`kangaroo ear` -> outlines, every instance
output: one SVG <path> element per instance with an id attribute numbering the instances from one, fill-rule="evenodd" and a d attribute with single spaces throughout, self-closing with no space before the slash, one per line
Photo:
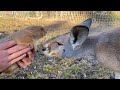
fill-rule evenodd
<path id="1" fill-rule="evenodd" d="M 72 45 L 73 49 L 74 49 L 82 44 L 87 38 L 89 33 L 89 29 L 91 25 L 92 21 L 92 19 L 90 18 L 86 20 L 79 25 L 75 26 L 71 29 L 70 38 L 70 42 Z"/>

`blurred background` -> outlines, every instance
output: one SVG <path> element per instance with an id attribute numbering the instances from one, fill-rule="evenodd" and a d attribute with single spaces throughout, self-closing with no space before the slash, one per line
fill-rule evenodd
<path id="1" fill-rule="evenodd" d="M 103 23 L 103 22 L 107 24 L 113 24 L 111 25 L 118 24 L 120 23 L 120 11 L 0 11 L 0 17 L 11 18 L 17 18 L 26 20 L 31 19 L 38 19 L 36 20 L 45 19 L 61 20 L 66 20 L 72 22 L 78 23 L 85 19 L 90 17 L 93 18 L 94 23 Z"/>

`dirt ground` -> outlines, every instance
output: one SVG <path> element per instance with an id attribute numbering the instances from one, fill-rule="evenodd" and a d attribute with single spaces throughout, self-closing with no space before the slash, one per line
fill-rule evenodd
<path id="1" fill-rule="evenodd" d="M 16 69 L 13 73 L 8 75 L 2 74 L 0 75 L 0 79 L 113 79 L 114 77 L 114 76 L 113 72 L 108 70 L 108 69 L 103 68 L 97 61 L 96 64 L 91 63 L 88 59 L 94 59 L 94 56 L 90 56 L 84 57 L 80 59 L 72 60 L 74 59 L 64 59 L 52 58 L 48 58 L 42 54 L 41 47 L 42 49 L 42 45 L 39 45 L 39 52 L 36 53 L 35 58 L 31 65 L 24 69 Z M 48 34 L 42 39 L 39 41 L 42 43 L 49 39 L 58 35 L 60 35 L 69 31 L 71 27 L 75 25 L 75 23 L 71 23 L 66 21 L 62 21 L 44 20 L 24 20 L 18 19 L 4 18 L 0 18 L 0 32 L 4 32 L 7 34 L 5 35 L 0 34 L 0 38 L 4 38 L 5 37 L 9 34 L 14 32 L 14 30 L 17 30 L 22 28 L 26 26 L 36 25 L 40 25 L 45 26 L 48 30 Z"/>

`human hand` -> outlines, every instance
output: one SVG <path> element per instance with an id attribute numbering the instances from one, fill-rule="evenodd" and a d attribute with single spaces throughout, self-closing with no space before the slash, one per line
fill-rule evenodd
<path id="1" fill-rule="evenodd" d="M 13 64 L 21 60 L 25 61 L 25 59 L 23 59 L 27 56 L 26 52 L 27 53 L 32 49 L 30 47 L 26 47 L 18 45 L 15 45 L 17 44 L 13 41 L 9 41 L 7 42 L 1 43 L 0 46 L 0 72 L 1 72 L 9 67 Z"/>
<path id="2" fill-rule="evenodd" d="M 26 57 L 25 57 L 21 60 L 16 63 L 22 68 L 25 68 L 32 63 L 33 58 L 34 60 L 35 51 L 32 51 L 32 50 L 28 52 Z"/>

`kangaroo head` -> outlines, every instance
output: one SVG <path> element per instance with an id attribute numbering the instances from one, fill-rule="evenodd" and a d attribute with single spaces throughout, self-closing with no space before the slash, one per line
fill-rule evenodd
<path id="1" fill-rule="evenodd" d="M 89 33 L 89 29 L 91 25 L 92 21 L 92 19 L 90 18 L 86 20 L 79 25 L 74 26 L 70 31 L 70 32 L 64 34 L 53 38 L 47 41 L 43 44 L 44 48 L 43 47 L 43 52 L 46 56 L 51 57 L 72 57 L 73 53 L 76 53 L 76 50 L 78 50 L 87 38 Z"/>

